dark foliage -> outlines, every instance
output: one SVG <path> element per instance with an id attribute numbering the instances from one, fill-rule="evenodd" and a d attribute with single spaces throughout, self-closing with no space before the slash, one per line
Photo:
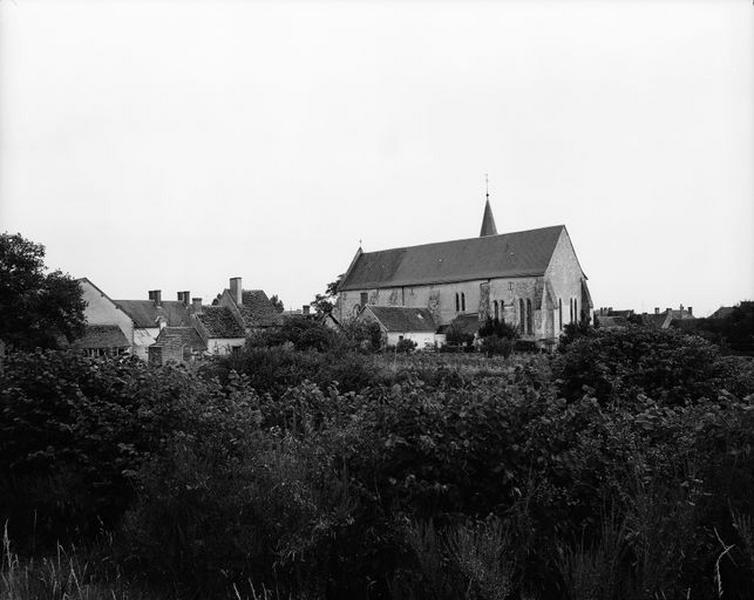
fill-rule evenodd
<path id="1" fill-rule="evenodd" d="M 719 345 L 724 352 L 749 356 L 754 356 L 754 301 L 741 301 L 728 315 L 718 319 L 693 319 L 673 321 L 671 325 L 687 333 L 694 333 Z"/>
<path id="2" fill-rule="evenodd" d="M 675 332 L 631 328 L 621 332 L 594 332 L 572 341 L 560 356 L 513 356 L 505 360 L 474 355 L 373 356 L 351 351 L 296 350 L 294 344 L 247 348 L 242 354 L 212 363 L 202 378 L 179 369 L 154 369 L 133 361 L 90 361 L 57 352 L 16 357 L 0 386 L 2 473 L 15 486 L 2 507 L 20 537 L 33 531 L 32 507 L 53 527 L 53 517 L 87 525 L 104 513 L 118 540 L 122 565 L 146 573 L 178 597 L 236 597 L 233 586 L 251 581 L 284 598 L 505 598 L 638 600 L 645 598 L 716 598 L 749 599 L 754 593 L 754 452 L 754 370 L 749 361 L 724 358 L 710 343 Z M 74 475 L 57 489 L 45 479 L 63 468 Z"/>
<path id="3" fill-rule="evenodd" d="M 415 350 L 417 346 L 416 342 L 408 338 L 404 338 L 399 340 L 395 347 L 395 351 L 401 353 L 409 354 Z"/>
<path id="4" fill-rule="evenodd" d="M 634 399 L 642 394 L 667 404 L 676 404 L 713 398 L 721 388 L 725 371 L 717 348 L 699 337 L 685 335 L 676 331 L 633 326 L 625 330 L 613 331 L 595 330 L 587 335 L 579 336 L 566 346 L 554 364 L 554 372 L 558 380 L 559 393 L 572 402 L 586 394 L 594 396 L 603 404 Z"/>
<path id="5" fill-rule="evenodd" d="M 69 276 L 58 270 L 46 274 L 44 262 L 45 251 L 44 246 L 27 240 L 19 234 L 2 233 L 0 237 L 0 318 L 0 339 L 16 349 L 55 348 L 83 335 L 85 323 L 84 310 L 85 306 L 78 283 Z"/>

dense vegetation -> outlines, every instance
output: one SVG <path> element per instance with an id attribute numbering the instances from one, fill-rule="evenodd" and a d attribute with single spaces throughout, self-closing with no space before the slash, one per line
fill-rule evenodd
<path id="1" fill-rule="evenodd" d="M 94 360 L 55 350 L 10 355 L 0 376 L 0 517 L 9 527 L 0 582 L 0 598 L 60 597 L 61 586 L 69 585 L 72 597 L 161 598 L 174 597 L 269 598 L 543 599 L 754 598 L 754 364 L 749 359 L 723 356 L 710 342 L 679 332 L 633 328 L 617 333 L 575 327 L 554 356 L 516 353 L 490 357 L 480 354 L 374 354 L 369 330 L 338 337 L 298 320 L 285 331 L 253 338 L 242 353 L 193 368 L 148 366 L 133 359 Z M 61 559 L 56 543 L 77 550 Z"/>

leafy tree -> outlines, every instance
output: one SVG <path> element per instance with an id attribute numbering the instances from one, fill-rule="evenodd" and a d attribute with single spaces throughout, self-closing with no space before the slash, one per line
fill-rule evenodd
<path id="1" fill-rule="evenodd" d="M 284 310 L 284 306 L 283 301 L 279 298 L 277 294 L 270 296 L 270 301 L 271 303 L 274 307 L 277 312 L 282 313 Z"/>
<path id="2" fill-rule="evenodd" d="M 61 337 L 71 341 L 83 334 L 86 321 L 84 315 L 85 305 L 79 284 L 69 275 L 56 270 L 47 274 L 44 262 L 45 250 L 43 245 L 27 240 L 19 234 L 2 233 L 0 237 L 0 313 L 3 317 L 0 323 L 0 338 L 13 347 L 20 349 L 32 349 L 36 347 L 53 348 L 61 345 Z"/>
<path id="3" fill-rule="evenodd" d="M 328 283 L 324 294 L 317 294 L 311 304 L 314 308 L 317 314 L 327 314 L 331 313 L 334 307 L 334 302 L 338 292 L 338 286 L 342 278 L 340 274 L 335 281 Z"/>

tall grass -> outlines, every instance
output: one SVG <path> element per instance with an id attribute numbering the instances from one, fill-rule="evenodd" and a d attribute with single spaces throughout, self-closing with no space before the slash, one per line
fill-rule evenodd
<path id="1" fill-rule="evenodd" d="M 24 559 L 12 550 L 6 523 L 0 554 L 0 600 L 100 600 L 104 599 L 121 600 L 154 600 L 158 597 L 135 588 L 118 572 L 112 572 L 105 582 L 101 577 L 101 565 L 96 565 L 79 555 L 75 549 L 67 551 L 58 545 L 55 555 L 38 559 Z"/>

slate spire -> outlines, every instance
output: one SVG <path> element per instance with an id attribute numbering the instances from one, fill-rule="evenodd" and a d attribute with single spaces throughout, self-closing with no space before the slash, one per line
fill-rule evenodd
<path id="1" fill-rule="evenodd" d="M 482 237 L 493 235 L 497 235 L 497 231 L 489 200 L 489 193 L 488 180 L 486 175 L 486 201 L 480 235 Z"/>

